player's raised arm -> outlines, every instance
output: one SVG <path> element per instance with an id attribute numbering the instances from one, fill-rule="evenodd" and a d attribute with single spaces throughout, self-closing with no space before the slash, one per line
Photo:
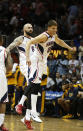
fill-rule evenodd
<path id="1" fill-rule="evenodd" d="M 19 36 L 21 37 L 17 37 L 6 49 L 7 53 L 11 51 L 9 50 L 11 50 L 16 47 L 20 45 L 23 41 L 23 36 Z"/>
<path id="2" fill-rule="evenodd" d="M 56 35 L 55 38 L 55 40 L 56 44 L 60 45 L 62 47 L 66 48 L 71 51 L 76 51 L 76 48 L 74 46 L 73 48 L 68 45 Z"/>
<path id="3" fill-rule="evenodd" d="M 43 34 L 40 34 L 40 35 L 34 38 L 33 38 L 27 43 L 26 48 L 26 59 L 27 63 L 30 61 L 29 56 L 30 46 L 31 44 L 35 44 L 39 43 L 44 42 L 47 40 L 47 36 Z"/>

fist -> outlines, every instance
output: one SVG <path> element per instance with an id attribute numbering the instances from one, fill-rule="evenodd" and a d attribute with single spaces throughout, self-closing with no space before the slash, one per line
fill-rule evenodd
<path id="1" fill-rule="evenodd" d="M 77 48 L 76 50 L 76 47 L 73 47 L 71 51 L 76 52 Z"/>

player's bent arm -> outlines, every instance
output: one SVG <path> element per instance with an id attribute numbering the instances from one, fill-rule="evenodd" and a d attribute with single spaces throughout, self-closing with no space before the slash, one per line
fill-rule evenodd
<path id="1" fill-rule="evenodd" d="M 47 36 L 43 34 L 40 34 L 40 35 L 36 37 L 31 39 L 31 40 L 27 42 L 26 49 L 26 61 L 30 61 L 29 57 L 29 53 L 31 44 L 35 44 L 45 42 L 47 40 Z"/>
<path id="2" fill-rule="evenodd" d="M 11 51 L 12 49 L 20 45 L 23 41 L 23 36 L 20 36 L 16 38 L 6 49 L 7 53 Z"/>
<path id="3" fill-rule="evenodd" d="M 72 48 L 68 45 L 62 40 L 57 36 L 55 38 L 55 42 L 59 45 L 65 48 L 66 48 L 71 51 L 76 51 L 76 49 Z"/>

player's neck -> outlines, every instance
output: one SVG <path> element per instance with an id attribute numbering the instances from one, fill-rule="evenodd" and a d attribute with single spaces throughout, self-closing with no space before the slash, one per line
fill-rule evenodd
<path id="1" fill-rule="evenodd" d="M 54 35 L 49 31 L 47 29 L 47 32 L 46 30 L 47 34 L 51 35 L 49 36 L 51 37 Z"/>
<path id="2" fill-rule="evenodd" d="M 31 36 L 30 35 L 26 35 L 24 32 L 24 37 L 26 37 L 30 39 L 31 39 Z"/>

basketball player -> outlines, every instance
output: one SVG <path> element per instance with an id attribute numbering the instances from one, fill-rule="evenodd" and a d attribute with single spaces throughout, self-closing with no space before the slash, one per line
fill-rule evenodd
<path id="1" fill-rule="evenodd" d="M 15 47 L 17 47 L 19 51 L 20 57 L 20 68 L 22 73 L 23 73 L 27 80 L 27 86 L 28 84 L 28 67 L 26 63 L 26 61 L 25 48 L 28 41 L 32 38 L 31 35 L 33 31 L 33 29 L 32 25 L 28 23 L 29 24 L 25 24 L 23 29 L 24 33 L 24 36 L 17 37 L 12 43 L 8 46 L 7 51 L 8 52 L 14 48 Z M 16 107 L 16 111 L 18 114 L 22 114 L 22 110 L 21 110 L 23 106 L 24 102 L 27 98 L 27 93 L 28 95 L 29 88 L 25 88 L 24 93 L 24 94 L 21 99 L 19 103 Z M 33 51 L 31 50 L 33 50 L 33 46 L 34 46 L 35 49 L 35 45 L 32 46 L 31 48 L 30 55 L 33 55 Z M 35 119 L 36 121 L 41 122 L 41 120 L 37 115 L 37 119 Z M 35 109 L 32 110 L 35 110 L 37 108 L 35 107 L 31 107 L 34 108 L 35 108 Z M 30 130 L 30 127 L 29 128 Z"/>
<path id="2" fill-rule="evenodd" d="M 35 99 L 37 99 L 36 97 L 34 100 L 34 97 L 31 95 L 33 94 L 37 95 L 38 91 L 38 88 L 40 88 L 41 78 L 42 80 L 43 71 L 45 68 L 45 74 L 46 72 L 47 58 L 51 49 L 52 45 L 53 47 L 54 42 L 55 42 L 59 45 L 63 47 L 69 49 L 67 50 L 75 51 L 76 49 L 69 46 L 62 40 L 57 36 L 57 24 L 55 20 L 50 20 L 48 23 L 47 31 L 30 40 L 31 41 L 28 41 L 26 49 L 26 55 L 27 63 L 30 69 L 29 74 L 29 85 L 31 89 L 29 92 L 28 97 L 28 107 L 25 119 L 28 118 L 26 119 L 30 120 L 30 115 L 31 105 L 32 107 L 36 106 L 36 104 Z M 36 49 L 33 48 L 34 56 L 29 57 L 30 51 L 30 46 L 35 43 L 39 43 L 40 44 L 36 44 Z M 36 114 L 35 111 L 32 110 L 32 113 L 33 117 L 36 117 Z M 33 115 L 34 113 L 35 115 Z"/>
<path id="3" fill-rule="evenodd" d="M 10 52 L 13 48 L 17 47 L 20 55 L 19 58 L 20 56 L 20 62 L 19 66 L 20 64 L 20 69 L 22 73 L 23 73 L 26 78 L 28 84 L 28 76 L 27 78 L 28 74 L 27 73 L 28 69 L 27 71 L 26 59 L 25 50 L 27 41 L 31 39 L 33 37 L 29 36 L 32 34 L 33 30 L 33 29 L 32 25 L 28 23 L 29 24 L 25 24 L 23 28 L 24 35 L 17 37 L 7 48 L 7 52 Z"/>
<path id="4" fill-rule="evenodd" d="M 21 72 L 23 73 L 27 81 L 27 86 L 28 84 L 28 76 L 27 78 L 28 74 L 28 66 L 26 64 L 26 60 L 25 49 L 27 41 L 31 39 L 31 36 L 30 36 L 32 33 L 33 32 L 33 28 L 31 24 L 28 23 L 24 25 L 23 29 L 24 35 L 17 37 L 7 48 L 7 52 L 10 52 L 13 48 L 17 47 L 19 52 L 19 61 L 20 59 L 19 63 Z M 26 95 L 23 95 L 21 100 L 19 104 L 22 106 L 23 106 L 24 102 L 27 98 Z M 21 114 L 21 112 L 18 113 Z"/>
<path id="5" fill-rule="evenodd" d="M 5 128 L 4 125 L 5 112 L 6 108 L 6 102 L 8 102 L 8 90 L 7 86 L 6 71 L 6 66 L 7 64 L 7 69 L 10 70 L 12 69 L 12 64 L 13 66 L 12 60 L 10 55 L 11 54 L 7 55 L 6 50 L 2 45 L 3 45 L 3 39 L 1 35 L 0 36 L 0 75 L 1 73 L 0 78 L 0 131 L 7 131 L 9 130 Z"/>

